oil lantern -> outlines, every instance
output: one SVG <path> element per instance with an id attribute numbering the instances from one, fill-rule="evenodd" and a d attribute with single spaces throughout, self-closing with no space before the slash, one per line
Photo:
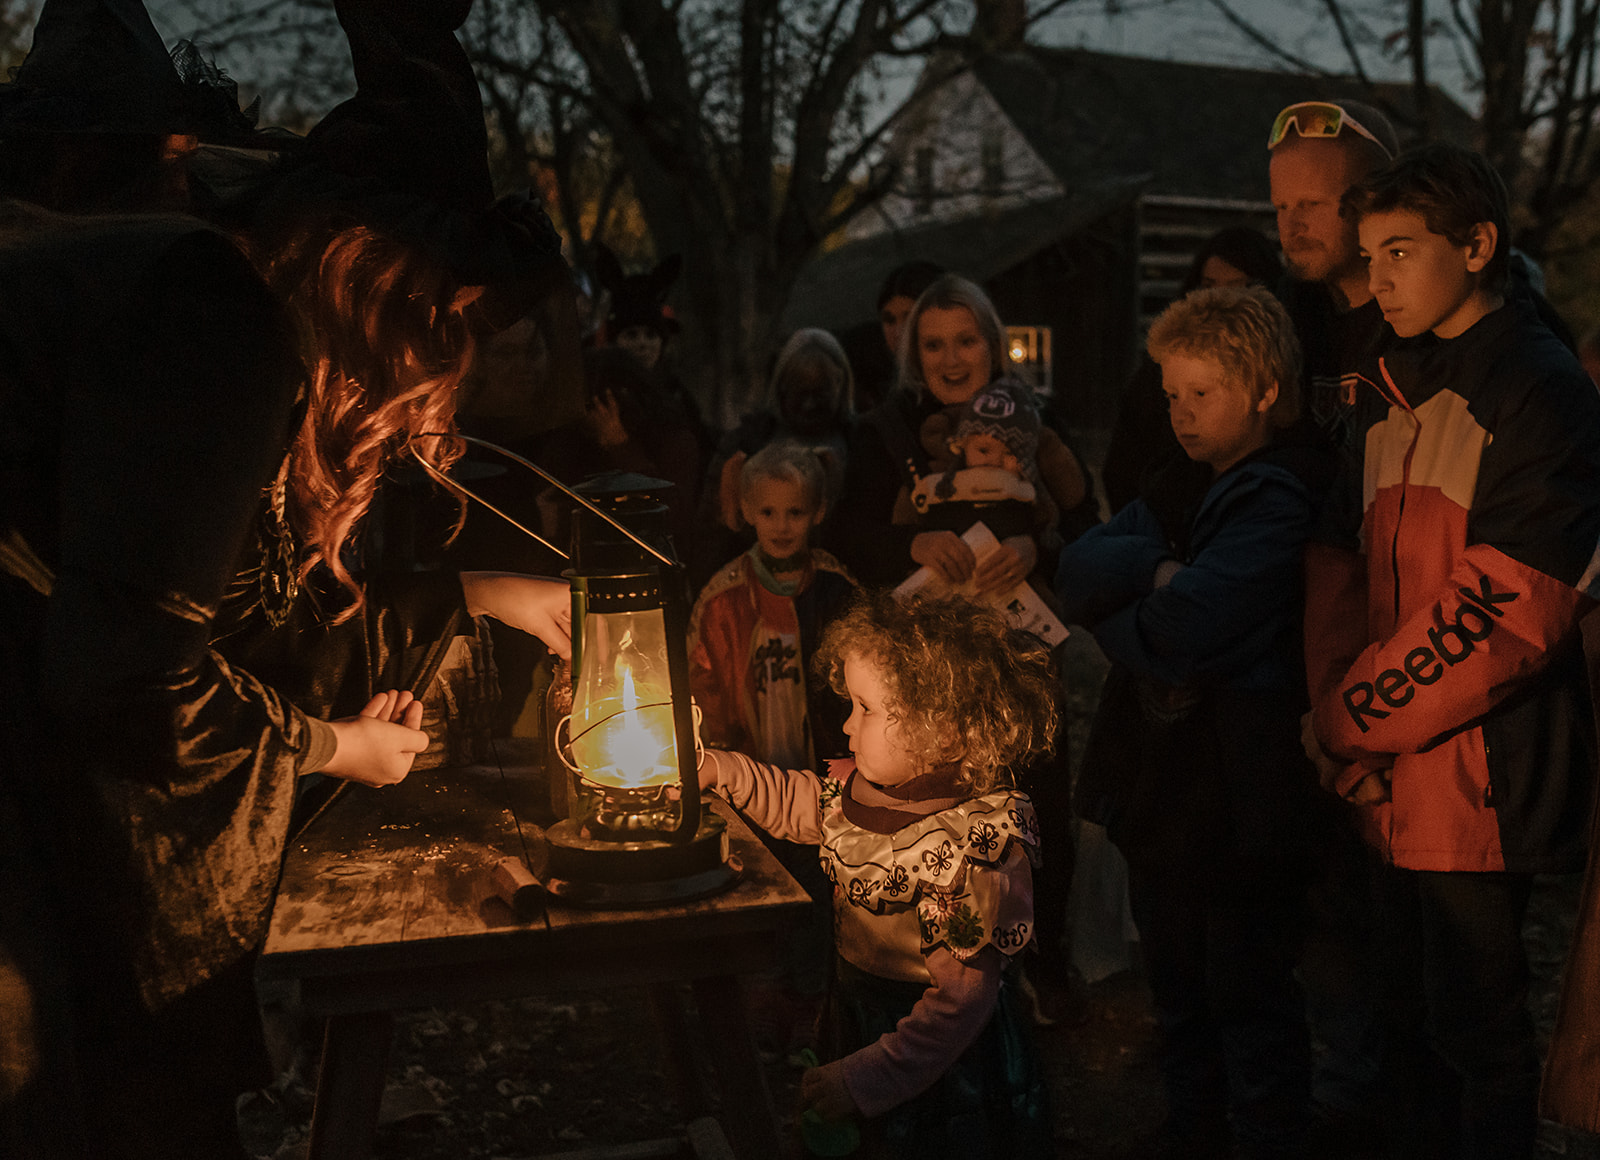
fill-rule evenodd
<path id="1" fill-rule="evenodd" d="M 576 904 L 617 907 L 687 899 L 719 891 L 734 882 L 738 866 L 730 861 L 725 822 L 700 806 L 696 741 L 687 665 L 688 595 L 684 566 L 676 558 L 660 493 L 669 483 L 630 473 L 611 473 L 590 479 L 574 490 L 588 503 L 575 509 L 570 561 L 573 636 L 571 711 L 560 723 L 553 741 L 563 769 L 550 772 L 567 778 L 567 816 L 547 830 L 548 856 L 545 886 L 554 895 Z"/>

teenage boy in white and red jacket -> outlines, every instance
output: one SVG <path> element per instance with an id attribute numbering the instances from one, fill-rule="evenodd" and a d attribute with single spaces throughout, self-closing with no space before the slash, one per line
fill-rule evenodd
<path id="1" fill-rule="evenodd" d="M 1578 869 L 1594 787 L 1595 740 L 1577 622 L 1592 606 L 1600 521 L 1600 397 L 1572 356 L 1507 284 L 1508 232 L 1505 188 L 1482 156 L 1453 146 L 1429 145 L 1407 153 L 1347 194 L 1346 209 L 1356 215 L 1371 288 L 1396 337 L 1362 398 L 1349 477 L 1330 502 L 1325 535 L 1307 551 L 1307 664 L 1312 703 L 1303 738 L 1326 787 L 1351 801 L 1382 860 L 1380 970 L 1389 1015 L 1390 1120 L 1399 1154 L 1411 1156 L 1532 1156 L 1538 1058 L 1526 1001 L 1527 965 L 1520 932 L 1534 873 Z"/>

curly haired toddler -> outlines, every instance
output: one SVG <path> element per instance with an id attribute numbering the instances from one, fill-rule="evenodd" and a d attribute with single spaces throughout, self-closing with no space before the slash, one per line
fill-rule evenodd
<path id="1" fill-rule="evenodd" d="M 1052 1156 L 1044 1087 L 1025 1023 L 1014 1010 L 1010 967 L 1033 938 L 1032 871 L 1039 834 L 1032 804 L 1011 786 L 1011 772 L 1050 746 L 1058 722 L 1057 687 L 1048 651 L 991 609 L 953 598 L 897 600 L 887 592 L 864 593 L 828 628 L 813 664 L 835 691 L 849 698 L 852 760 L 833 763 L 829 775 L 780 769 L 737 754 L 709 750 L 701 771 L 702 788 L 716 788 L 758 825 L 776 835 L 817 846 L 833 887 L 838 969 L 822 1038 L 832 1060 L 802 1076 L 801 1102 L 828 1121 L 860 1116 L 872 1145 L 895 1157 Z"/>

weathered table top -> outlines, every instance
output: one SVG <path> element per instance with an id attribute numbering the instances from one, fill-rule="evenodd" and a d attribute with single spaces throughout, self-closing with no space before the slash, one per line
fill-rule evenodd
<path id="1" fill-rule="evenodd" d="M 527 853 L 538 872 L 542 831 L 528 823 L 546 787 L 533 767 L 489 765 L 415 771 L 401 785 L 379 789 L 350 785 L 290 844 L 259 972 L 266 979 L 298 980 L 306 1007 L 326 1013 L 368 1011 L 523 994 L 549 987 L 598 986 L 704 978 L 764 969 L 772 962 L 774 933 L 803 913 L 808 898 L 731 808 L 711 798 L 728 823 L 730 846 L 744 868 L 734 888 L 707 899 L 631 910 L 586 910 L 553 903 L 535 920 L 523 921 L 494 891 L 490 873 L 502 858 Z"/>

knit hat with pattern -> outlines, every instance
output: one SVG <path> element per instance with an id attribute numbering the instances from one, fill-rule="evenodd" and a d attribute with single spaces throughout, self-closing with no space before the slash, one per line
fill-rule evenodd
<path id="1" fill-rule="evenodd" d="M 1038 411 L 1022 384 L 1002 380 L 990 385 L 966 403 L 957 418 L 952 445 L 959 445 L 972 435 L 989 435 L 1003 443 L 1025 467 L 1031 469 L 1035 461 L 1042 426 Z"/>

